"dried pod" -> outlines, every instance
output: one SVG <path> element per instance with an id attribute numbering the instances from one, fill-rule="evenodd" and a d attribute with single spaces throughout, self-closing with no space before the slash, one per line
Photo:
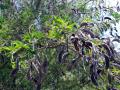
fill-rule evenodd
<path id="1" fill-rule="evenodd" d="M 118 5 L 117 8 L 117 12 L 120 12 L 120 7 Z"/>
<path id="2" fill-rule="evenodd" d="M 83 42 L 82 47 L 87 47 L 85 48 L 91 49 L 92 45 L 92 43 L 88 41 L 81 41 Z"/>
<path id="3" fill-rule="evenodd" d="M 49 64 L 47 60 L 45 60 L 42 65 L 43 71 L 45 74 L 47 72 L 48 64 Z"/>
<path id="4" fill-rule="evenodd" d="M 97 73 L 99 76 L 102 71 L 101 69 L 97 69 Z"/>
<path id="5" fill-rule="evenodd" d="M 91 64 L 90 69 L 90 74 L 94 73 L 94 66 L 95 65 Z"/>
<path id="6" fill-rule="evenodd" d="M 85 33 L 90 35 L 92 39 L 93 38 L 98 38 L 98 36 L 94 35 L 92 31 L 88 29 L 83 29 L 82 31 Z"/>
<path id="7" fill-rule="evenodd" d="M 16 68 L 14 69 L 13 69 L 10 75 L 11 77 L 15 77 L 18 71 L 18 69 Z"/>
<path id="8" fill-rule="evenodd" d="M 43 67 L 47 67 L 48 66 L 48 62 L 49 61 L 45 60 L 42 65 Z"/>
<path id="9" fill-rule="evenodd" d="M 120 37 L 116 32 L 116 35 L 119 39 Z"/>
<path id="10" fill-rule="evenodd" d="M 90 74 L 95 76 L 94 77 L 97 81 L 98 75 L 97 70 L 97 66 L 96 68 L 97 63 L 95 61 L 91 64 L 90 69 Z"/>
<path id="11" fill-rule="evenodd" d="M 38 78 L 36 77 L 33 78 L 32 76 L 32 80 L 36 85 L 38 82 Z"/>
<path id="12" fill-rule="evenodd" d="M 88 23 L 84 22 L 85 23 L 81 23 L 80 27 L 86 26 L 84 27 L 88 26 Z"/>
<path id="13" fill-rule="evenodd" d="M 116 38 L 112 40 L 112 42 L 116 41 L 116 42 L 120 43 L 120 39 Z"/>
<path id="14" fill-rule="evenodd" d="M 91 79 L 92 83 L 96 86 L 98 86 L 98 83 L 94 74 L 91 74 Z"/>
<path id="15" fill-rule="evenodd" d="M 108 69 L 110 65 L 110 61 L 109 57 L 105 54 L 104 53 L 105 61 L 105 65 L 106 69 Z"/>
<path id="16" fill-rule="evenodd" d="M 73 43 L 76 50 L 79 51 L 78 41 L 78 37 L 76 36 L 74 35 L 76 34 L 72 34 L 71 39 L 72 44 Z"/>
<path id="17" fill-rule="evenodd" d="M 116 27 L 115 26 L 114 29 L 117 33 L 118 31 Z"/>
<path id="18" fill-rule="evenodd" d="M 62 50 L 59 52 L 58 59 L 59 63 L 63 62 L 62 61 L 62 56 L 64 52 L 64 50 Z"/>
<path id="19" fill-rule="evenodd" d="M 93 27 L 94 25 L 94 23 L 88 23 L 90 24 L 88 25 Z"/>
<path id="20" fill-rule="evenodd" d="M 109 17 L 104 17 L 104 19 L 113 20 Z"/>
<path id="21" fill-rule="evenodd" d="M 83 45 L 81 51 L 83 56 L 84 54 L 85 56 L 84 47 Z"/>
<path id="22" fill-rule="evenodd" d="M 110 51 L 111 49 L 112 54 L 115 54 L 115 52 L 114 48 L 110 46 Z"/>
<path id="23" fill-rule="evenodd" d="M 98 47 L 104 47 L 106 50 L 108 54 L 108 56 L 112 56 L 111 50 L 110 49 L 108 45 L 107 44 L 103 44 Z"/>
<path id="24" fill-rule="evenodd" d="M 79 51 L 79 48 L 77 43 L 74 43 L 74 46 L 77 51 Z"/>
<path id="25" fill-rule="evenodd" d="M 115 37 L 112 31 L 110 31 L 110 35 L 114 37 Z"/>
<path id="26" fill-rule="evenodd" d="M 76 9 L 71 9 L 73 13 L 77 14 L 77 13 Z"/>
<path id="27" fill-rule="evenodd" d="M 91 48 L 92 47 L 92 43 L 87 41 L 86 43 L 85 41 L 85 47 Z"/>

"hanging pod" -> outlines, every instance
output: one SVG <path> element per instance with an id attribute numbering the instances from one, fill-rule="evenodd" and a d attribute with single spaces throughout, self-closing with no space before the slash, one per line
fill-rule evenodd
<path id="1" fill-rule="evenodd" d="M 90 67 L 90 78 L 92 82 L 95 86 L 98 86 L 97 77 L 98 77 L 96 65 L 95 63 L 92 63 Z"/>
<path id="2" fill-rule="evenodd" d="M 110 66 L 110 59 L 105 53 L 104 55 L 105 61 L 105 66 L 107 70 Z"/>

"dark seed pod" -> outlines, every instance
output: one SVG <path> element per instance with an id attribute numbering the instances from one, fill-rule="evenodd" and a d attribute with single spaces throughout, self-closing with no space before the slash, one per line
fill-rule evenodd
<path id="1" fill-rule="evenodd" d="M 105 65 L 106 69 L 108 69 L 110 65 L 110 60 L 108 56 L 104 54 L 105 60 Z"/>
<path id="2" fill-rule="evenodd" d="M 110 31 L 110 35 L 114 37 L 115 37 L 112 31 Z"/>
<path id="3" fill-rule="evenodd" d="M 77 51 L 79 51 L 79 48 L 77 43 L 74 43 L 74 46 Z"/>
<path id="4" fill-rule="evenodd" d="M 58 59 L 59 63 L 63 62 L 62 61 L 62 56 L 64 52 L 64 50 L 62 50 L 59 52 Z"/>
<path id="5" fill-rule="evenodd" d="M 108 54 L 108 56 L 112 56 L 112 54 L 110 49 L 108 45 L 106 44 L 102 44 L 101 46 L 105 48 Z"/>
<path id="6" fill-rule="evenodd" d="M 86 48 L 91 49 L 92 45 L 92 43 L 88 41 L 84 42 L 86 41 L 81 41 L 83 42 L 82 47 L 86 47 Z M 83 49 L 84 49 L 85 48 L 83 48 Z"/>
<path id="7" fill-rule="evenodd" d="M 99 70 L 98 68 L 97 73 L 99 76 L 102 71 L 101 69 L 100 69 Z"/>
<path id="8" fill-rule="evenodd" d="M 48 64 L 49 64 L 47 60 L 45 60 L 42 65 L 42 67 L 45 74 L 47 71 Z"/>
<path id="9" fill-rule="evenodd" d="M 116 32 L 116 35 L 119 39 L 120 37 Z"/>
<path id="10" fill-rule="evenodd" d="M 94 25 L 94 23 L 88 23 L 90 24 L 88 25 L 93 27 Z"/>
<path id="11" fill-rule="evenodd" d="M 90 67 L 90 74 L 92 75 L 93 74 L 96 80 L 98 78 L 97 67 L 97 62 L 95 61 L 94 60 Z"/>
<path id="12" fill-rule="evenodd" d="M 36 85 L 38 83 L 37 78 L 32 78 L 33 81 Z"/>
<path id="13" fill-rule="evenodd" d="M 117 33 L 118 31 L 116 27 L 115 26 L 114 29 Z"/>
<path id="14" fill-rule="evenodd" d="M 83 45 L 81 51 L 83 56 L 84 54 L 85 56 L 84 47 Z"/>
<path id="15" fill-rule="evenodd" d="M 15 77 L 18 71 L 18 69 L 16 68 L 14 69 L 13 69 L 10 75 L 11 77 Z"/>
<path id="16" fill-rule="evenodd" d="M 110 48 L 112 55 L 110 58 L 112 60 L 114 60 L 114 57 L 116 52 L 113 47 L 110 46 Z"/>
<path id="17" fill-rule="evenodd" d="M 89 62 L 92 58 L 88 56 L 89 57 L 86 57 L 87 62 Z"/>
<path id="18" fill-rule="evenodd" d="M 87 29 L 85 29 L 81 30 L 85 33 L 90 35 L 92 39 L 93 38 L 97 38 L 97 36 L 95 36 L 91 30 Z"/>
<path id="19" fill-rule="evenodd" d="M 72 43 L 73 43 L 76 50 L 79 51 L 78 42 L 78 38 L 79 37 L 75 36 L 75 34 L 72 34 L 71 39 Z"/>
<path id="20" fill-rule="evenodd" d="M 74 14 L 78 14 L 77 13 L 76 9 L 71 9 Z"/>
<path id="21" fill-rule="evenodd" d="M 85 47 L 89 47 L 88 48 L 92 47 L 92 43 L 87 41 L 86 43 L 85 41 Z"/>
<path id="22" fill-rule="evenodd" d="M 104 19 L 113 20 L 109 17 L 104 17 Z"/>
<path id="23" fill-rule="evenodd" d="M 84 27 L 88 26 L 88 23 L 84 23 L 86 22 L 82 23 L 81 23 L 80 27 L 86 26 Z"/>
<path id="24" fill-rule="evenodd" d="M 49 66 L 48 65 L 48 61 L 46 60 L 44 61 L 42 66 L 45 67 Z"/>
<path id="25" fill-rule="evenodd" d="M 93 74 L 94 72 L 94 67 L 93 63 L 90 67 L 90 74 Z"/>
<path id="26" fill-rule="evenodd" d="M 117 8 L 117 12 L 120 12 L 120 7 L 118 5 Z"/>
<path id="27" fill-rule="evenodd" d="M 120 43 L 120 39 L 116 38 L 112 40 L 112 42 L 116 41 L 116 42 Z"/>
<path id="28" fill-rule="evenodd" d="M 94 75 L 95 74 L 91 74 L 91 79 L 92 83 L 96 86 L 98 86 L 98 83 Z"/>

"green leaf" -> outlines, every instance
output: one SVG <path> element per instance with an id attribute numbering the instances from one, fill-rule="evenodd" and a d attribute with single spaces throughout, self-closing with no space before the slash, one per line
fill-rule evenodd
<path id="1" fill-rule="evenodd" d="M 28 41 L 29 42 L 33 39 L 40 39 L 45 38 L 45 34 L 42 32 L 36 31 L 32 31 L 34 32 L 24 34 L 23 37 L 24 41 Z"/>

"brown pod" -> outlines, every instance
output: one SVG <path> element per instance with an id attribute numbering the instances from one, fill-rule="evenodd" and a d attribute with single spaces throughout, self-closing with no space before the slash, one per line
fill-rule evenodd
<path id="1" fill-rule="evenodd" d="M 96 79 L 94 74 L 91 74 L 91 79 L 92 83 L 96 86 L 98 86 L 98 83 Z"/>
<path id="2" fill-rule="evenodd" d="M 86 22 L 82 23 L 81 23 L 80 27 L 86 26 L 84 27 L 88 26 L 88 23 L 84 23 Z"/>
<path id="3" fill-rule="evenodd" d="M 64 52 L 64 50 L 61 50 L 59 53 L 58 58 L 58 62 L 61 63 L 62 61 L 62 56 Z"/>
<path id="4" fill-rule="evenodd" d="M 108 56 L 104 54 L 105 60 L 105 65 L 106 69 L 108 69 L 110 65 L 110 60 Z"/>
<path id="5" fill-rule="evenodd" d="M 72 34 L 71 39 L 72 44 L 73 43 L 76 50 L 79 51 L 78 41 L 78 37 L 76 36 L 74 35 L 76 34 Z"/>
<path id="6" fill-rule="evenodd" d="M 109 17 L 104 17 L 104 19 L 113 20 Z"/>

